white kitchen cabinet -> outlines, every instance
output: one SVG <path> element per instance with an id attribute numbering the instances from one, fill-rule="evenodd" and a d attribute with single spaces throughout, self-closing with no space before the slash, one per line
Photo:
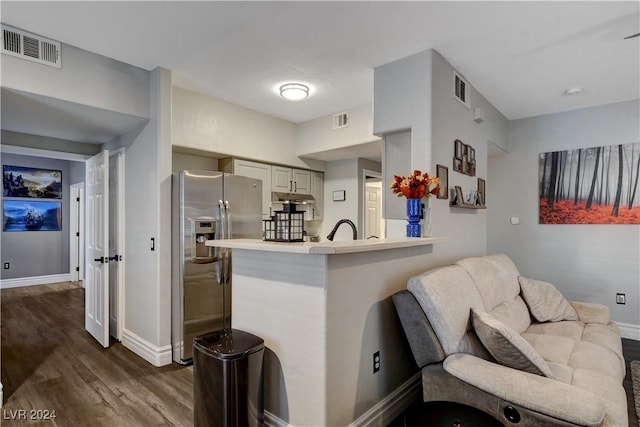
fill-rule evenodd
<path id="1" fill-rule="evenodd" d="M 262 181 L 262 219 L 269 219 L 271 215 L 272 167 L 271 165 L 239 159 L 231 158 L 226 158 L 219 161 L 221 171 L 247 177 L 257 179 Z"/>
<path id="2" fill-rule="evenodd" d="M 316 202 L 308 206 L 305 218 L 307 220 L 323 220 L 324 190 L 324 174 L 321 172 L 311 171 L 311 194 L 314 198 Z"/>
<path id="3" fill-rule="evenodd" d="M 293 169 L 292 172 L 294 189 L 293 190 L 294 193 L 303 194 L 311 194 L 311 171 L 307 170 Z"/>
<path id="4" fill-rule="evenodd" d="M 273 165 L 271 170 L 272 176 L 272 191 L 281 192 L 288 192 L 300 194 L 311 194 L 311 171 L 307 170 L 297 169 Z"/>
<path id="5" fill-rule="evenodd" d="M 272 191 L 279 192 L 283 192 L 287 193 L 292 191 L 293 186 L 292 173 L 292 169 L 287 167 L 277 166 L 273 165 L 271 169 L 272 183 Z"/>

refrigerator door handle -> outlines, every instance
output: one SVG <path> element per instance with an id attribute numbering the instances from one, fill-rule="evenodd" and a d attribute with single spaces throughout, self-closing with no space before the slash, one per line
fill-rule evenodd
<path id="1" fill-rule="evenodd" d="M 225 248 L 215 247 L 215 254 L 218 260 L 216 267 L 216 278 L 219 284 L 223 285 L 225 281 L 225 267 L 224 263 L 225 253 Z M 219 199 L 218 203 L 220 218 L 220 234 L 221 238 L 225 238 L 226 229 L 225 222 L 225 207 L 223 201 Z"/>
<path id="2" fill-rule="evenodd" d="M 231 280 L 230 273 L 230 264 L 231 252 L 229 248 L 224 248 L 224 265 L 223 269 L 224 273 L 224 284 L 229 284 Z M 231 225 L 231 221 L 230 206 L 228 199 L 224 203 L 225 216 L 226 222 L 225 230 L 226 232 L 225 239 L 232 239 Z"/>
<path id="3" fill-rule="evenodd" d="M 230 206 L 230 205 L 228 200 L 224 202 L 226 221 L 226 234 L 225 238 L 227 239 L 231 239 L 232 237 L 232 232 L 231 227 L 232 221 L 231 223 Z"/>

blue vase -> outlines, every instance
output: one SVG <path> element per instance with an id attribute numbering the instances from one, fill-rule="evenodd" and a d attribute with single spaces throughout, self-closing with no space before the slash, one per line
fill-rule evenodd
<path id="1" fill-rule="evenodd" d="M 406 233 L 407 237 L 421 237 L 421 227 L 420 220 L 422 209 L 421 199 L 407 199 L 406 211 L 407 215 L 407 219 L 408 223 L 406 227 Z"/>

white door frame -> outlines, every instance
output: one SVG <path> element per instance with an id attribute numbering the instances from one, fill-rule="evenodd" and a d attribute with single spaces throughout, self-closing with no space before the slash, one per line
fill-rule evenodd
<path id="1" fill-rule="evenodd" d="M 70 250 L 70 262 L 69 271 L 71 281 L 83 281 L 84 288 L 84 252 L 85 234 L 84 223 L 85 219 L 84 198 L 84 182 L 74 184 L 70 185 L 70 224 L 69 228 Z"/>
<path id="2" fill-rule="evenodd" d="M 116 314 L 117 326 L 114 336 L 119 342 L 122 338 L 122 332 L 124 323 L 125 281 L 125 265 L 126 261 L 125 252 L 125 165 L 125 148 L 120 148 L 110 152 L 110 162 L 118 162 L 116 182 L 118 195 L 119 198 L 116 222 L 118 228 L 116 232 L 117 234 L 118 248 L 115 248 L 115 253 L 122 257 L 118 260 L 117 279 L 117 305 L 116 303 L 117 310 Z"/>

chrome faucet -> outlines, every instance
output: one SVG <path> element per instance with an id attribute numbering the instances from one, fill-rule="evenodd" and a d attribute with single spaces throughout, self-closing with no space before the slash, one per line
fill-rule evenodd
<path id="1" fill-rule="evenodd" d="M 357 232 L 355 224 L 350 220 L 348 219 L 340 219 L 336 224 L 332 230 L 327 237 L 328 240 L 333 241 L 336 232 L 341 224 L 345 223 L 351 226 L 353 233 L 353 240 L 357 240 Z"/>

